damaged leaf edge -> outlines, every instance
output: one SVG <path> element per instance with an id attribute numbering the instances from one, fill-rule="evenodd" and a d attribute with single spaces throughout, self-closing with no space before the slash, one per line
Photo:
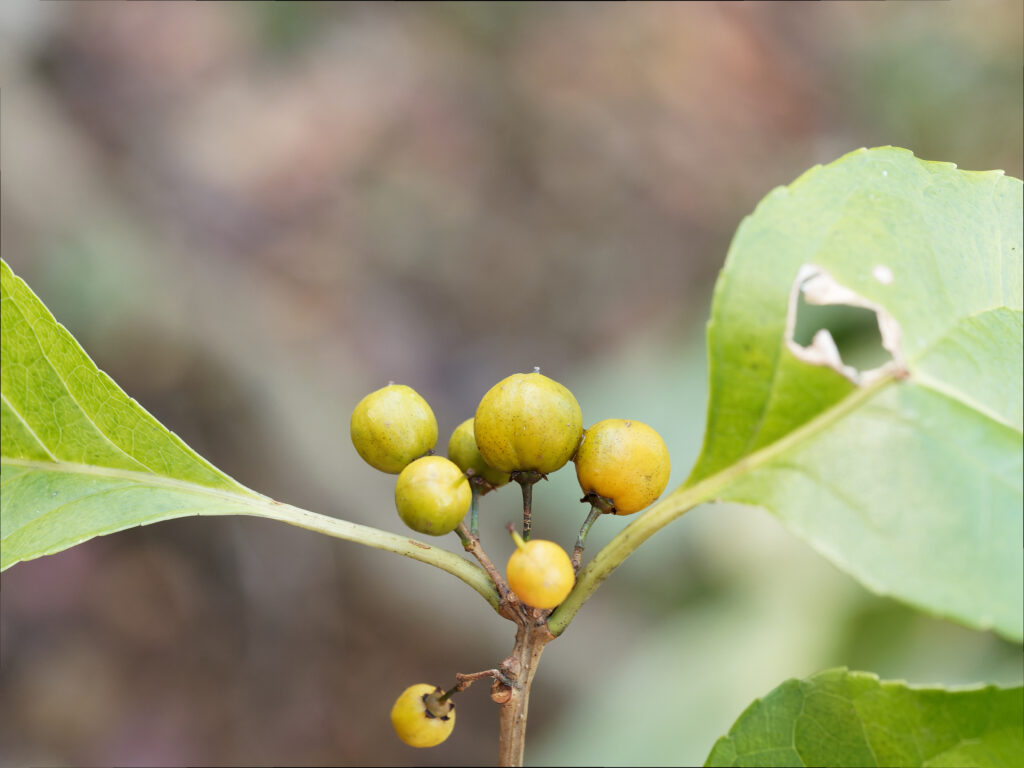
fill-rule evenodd
<path id="1" fill-rule="evenodd" d="M 791 289 L 787 309 L 785 340 L 787 348 L 799 360 L 808 364 L 832 369 L 859 387 L 866 386 L 887 375 L 904 378 L 908 373 L 902 350 L 902 329 L 894 317 L 881 305 L 865 298 L 841 284 L 824 268 L 814 264 L 804 264 L 799 269 Z M 875 313 L 883 347 L 891 356 L 890 360 L 875 368 L 861 371 L 843 362 L 831 333 L 826 329 L 817 330 L 809 346 L 802 346 L 794 340 L 798 302 L 801 292 L 808 304 L 820 306 L 843 305 L 867 309 Z M 874 276 L 885 284 L 892 281 L 879 278 L 876 266 Z"/>

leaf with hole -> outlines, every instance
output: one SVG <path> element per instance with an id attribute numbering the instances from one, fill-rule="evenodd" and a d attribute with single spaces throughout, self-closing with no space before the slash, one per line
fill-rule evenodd
<path id="1" fill-rule="evenodd" d="M 899 148 L 856 151 L 828 166 L 811 169 L 792 184 L 772 191 L 739 227 L 717 285 L 709 327 L 710 397 L 704 449 L 685 487 L 692 488 L 717 476 L 715 498 L 765 506 L 826 556 L 874 590 L 977 628 L 990 628 L 1017 640 L 1024 638 L 1022 536 L 1022 184 L 997 172 L 964 172 L 947 163 L 926 162 Z M 805 347 L 793 338 L 796 310 L 801 294 L 811 303 L 845 305 L 875 312 L 888 363 L 871 371 L 858 370 L 840 358 L 826 331 Z"/>
<path id="2" fill-rule="evenodd" d="M 551 617 L 552 630 L 560 633 L 586 599 L 617 566 L 654 533 L 703 501 L 726 500 L 765 507 L 826 557 L 873 590 L 929 612 L 1019 641 L 1024 638 L 1024 528 L 1022 514 L 1022 382 L 1024 241 L 1021 181 L 996 172 L 963 172 L 951 164 L 921 161 L 906 150 L 885 147 L 853 152 L 770 193 L 739 227 L 716 286 L 708 331 L 710 393 L 703 449 L 687 481 L 620 532 L 579 574 L 577 587 Z M 864 371 L 843 358 L 830 332 L 821 328 L 804 344 L 808 328 L 796 317 L 802 301 L 809 305 L 838 305 L 873 314 L 885 363 Z"/>

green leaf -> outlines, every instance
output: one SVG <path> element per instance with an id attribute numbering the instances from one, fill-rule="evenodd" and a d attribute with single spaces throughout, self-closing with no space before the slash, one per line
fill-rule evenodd
<path id="1" fill-rule="evenodd" d="M 1022 183 L 999 172 L 967 173 L 950 164 L 921 161 L 904 149 L 884 148 L 854 152 L 826 167 L 812 169 L 788 187 L 774 190 L 740 226 L 718 283 L 708 332 L 711 389 L 705 445 L 687 486 L 765 451 L 751 468 L 719 491 L 718 498 L 765 506 L 812 545 L 872 589 L 979 628 L 991 628 L 1019 640 L 1024 636 L 1022 533 L 1022 252 Z M 852 381 L 830 367 L 806 363 L 786 341 L 787 315 L 798 274 L 808 264 L 826 271 L 839 285 L 890 316 L 899 329 L 895 363 L 876 382 Z"/>
<path id="2" fill-rule="evenodd" d="M 497 606 L 497 594 L 484 571 L 464 558 L 416 540 L 282 504 L 242 486 L 207 462 L 127 395 L 97 367 L 67 331 L 5 262 L 0 261 L 0 489 L 0 571 L 20 561 L 55 553 L 99 535 L 188 515 L 248 515 L 273 519 L 427 562 L 455 574 Z"/>
<path id="3" fill-rule="evenodd" d="M 881 681 L 873 674 L 835 669 L 822 672 L 803 680 L 789 680 L 749 706 L 729 731 L 714 746 L 705 764 L 709 766 L 974 766 L 978 768 L 1010 768 L 1024 764 L 1024 687 L 1006 689 L 993 686 L 960 690 L 908 686 L 903 682 Z"/>
<path id="4" fill-rule="evenodd" d="M 1024 237 L 1021 181 L 996 172 L 964 172 L 951 164 L 921 161 L 906 150 L 888 147 L 853 152 L 770 193 L 738 228 L 716 288 L 708 330 L 710 395 L 703 451 L 685 485 L 640 515 L 581 571 L 575 590 L 551 618 L 557 634 L 607 575 L 654 532 L 701 502 L 717 499 L 764 506 L 831 561 L 876 592 L 898 598 L 920 609 L 1020 641 L 1024 638 L 1024 518 L 1022 514 L 1022 385 Z M 873 309 L 892 359 L 878 370 L 858 371 L 829 356 L 826 344 L 809 350 L 790 339 L 801 290 L 805 300 Z"/>

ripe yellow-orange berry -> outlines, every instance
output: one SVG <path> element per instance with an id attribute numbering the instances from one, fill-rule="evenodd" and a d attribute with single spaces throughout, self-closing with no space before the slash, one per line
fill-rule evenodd
<path id="1" fill-rule="evenodd" d="M 449 699 L 443 702 L 438 701 L 443 692 L 439 687 L 427 684 L 416 684 L 405 689 L 395 702 L 390 713 L 392 725 L 399 738 L 409 746 L 420 748 L 433 747 L 445 741 L 452 732 L 455 722 L 454 703 Z"/>
<path id="2" fill-rule="evenodd" d="M 537 539 L 524 542 L 517 532 L 512 533 L 518 547 L 509 559 L 506 570 L 507 581 L 512 591 L 526 604 L 541 609 L 555 608 L 567 597 L 575 583 L 575 575 L 569 555 L 555 542 Z"/>
<path id="3" fill-rule="evenodd" d="M 606 419 L 587 429 L 574 459 L 578 480 L 585 494 L 594 494 L 609 500 L 618 515 L 632 514 L 651 504 L 665 490 L 670 474 L 669 453 L 663 440 L 653 428 L 640 422 L 617 419 Z"/>

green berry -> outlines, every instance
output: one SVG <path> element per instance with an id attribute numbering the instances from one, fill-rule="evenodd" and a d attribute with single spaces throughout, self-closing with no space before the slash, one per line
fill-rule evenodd
<path id="1" fill-rule="evenodd" d="M 396 483 L 395 492 L 396 507 L 401 518 L 407 526 L 421 533 L 438 536 L 446 534 L 454 530 L 463 519 L 471 504 L 472 494 L 469 482 L 458 466 L 446 458 L 438 456 L 427 456 L 412 462 L 400 473 Z"/>
<path id="2" fill-rule="evenodd" d="M 538 372 L 508 376 L 485 393 L 477 409 L 474 424 L 475 439 L 481 455 L 487 464 L 502 472 L 531 471 L 550 473 L 560 468 L 574 455 L 582 434 L 582 414 L 576 399 L 566 387 Z"/>
<path id="3" fill-rule="evenodd" d="M 391 384 L 364 397 L 356 406 L 352 414 L 350 426 L 352 442 L 360 456 L 370 465 L 383 472 L 397 474 L 415 459 L 429 452 L 436 444 L 438 433 L 437 422 L 429 404 L 409 386 Z"/>
<path id="4" fill-rule="evenodd" d="M 476 476 L 482 478 L 492 486 L 499 487 L 509 482 L 510 477 L 509 472 L 503 472 L 492 467 L 486 463 L 480 453 L 476 443 L 474 432 L 474 418 L 469 418 L 460 424 L 453 432 L 448 444 L 448 457 L 461 469 L 465 472 L 471 471 Z"/>

